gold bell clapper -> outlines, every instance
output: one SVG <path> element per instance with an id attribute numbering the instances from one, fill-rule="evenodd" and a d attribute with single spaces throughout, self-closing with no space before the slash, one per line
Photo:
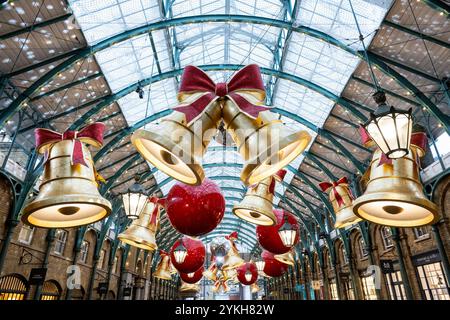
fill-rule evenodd
<path id="1" fill-rule="evenodd" d="M 288 265 L 294 266 L 295 264 L 295 253 L 293 247 L 291 250 L 283 254 L 278 254 L 274 255 L 274 258 L 278 261 Z"/>
<path id="2" fill-rule="evenodd" d="M 160 250 L 160 260 L 153 275 L 155 277 L 161 279 L 167 280 L 171 280 L 172 279 L 171 275 L 170 264 L 170 257 L 168 253 L 162 250 Z"/>
<path id="3" fill-rule="evenodd" d="M 122 233 L 118 235 L 119 240 L 126 244 L 146 250 L 153 251 L 157 249 L 156 236 L 156 232 L 159 224 L 160 206 L 158 203 L 159 199 L 155 197 L 151 197 L 146 204 L 138 219 L 134 220 L 130 226 Z"/>
<path id="4" fill-rule="evenodd" d="M 101 196 L 98 190 L 97 175 L 89 149 L 84 144 L 91 145 L 98 148 L 102 146 L 103 142 L 104 123 L 93 123 L 78 131 L 67 131 L 61 134 L 51 130 L 41 128 L 35 129 L 36 148 L 39 153 L 44 155 L 44 168 L 38 196 L 24 207 L 21 219 L 25 224 L 45 228 L 70 228 L 94 223 L 108 216 L 111 212 L 111 203 Z"/>
<path id="5" fill-rule="evenodd" d="M 228 100 L 223 103 L 223 117 L 226 129 L 231 135 L 237 146 L 239 152 L 245 161 L 243 169 L 241 173 L 241 179 L 245 184 L 250 185 L 255 184 L 275 174 L 279 170 L 286 166 L 291 162 L 305 150 L 311 141 L 311 137 L 309 133 L 303 130 L 295 132 L 286 127 L 276 115 L 268 110 L 260 112 L 256 120 L 241 111 L 239 107 L 231 100 Z"/>
<path id="6" fill-rule="evenodd" d="M 370 177 L 363 195 L 356 199 L 353 204 L 353 211 L 359 217 L 378 224 L 396 227 L 415 227 L 435 223 L 438 218 L 437 206 L 432 202 L 427 199 L 423 191 L 419 173 L 420 159 L 425 153 L 427 142 L 426 135 L 421 127 L 414 125 L 411 140 L 409 153 L 404 157 L 396 159 L 388 159 L 378 148 L 374 153 L 372 160 L 369 167 Z"/>
<path id="7" fill-rule="evenodd" d="M 281 182 L 286 174 L 286 170 L 280 170 L 274 175 L 269 177 L 254 185 L 249 186 L 248 190 L 241 203 L 234 205 L 232 210 L 234 214 L 246 221 L 259 225 L 270 226 L 276 223 L 276 217 L 273 212 L 273 199 L 275 191 L 275 185 L 276 181 Z"/>
<path id="8" fill-rule="evenodd" d="M 233 232 L 228 236 L 224 237 L 229 241 L 230 247 L 230 248 L 225 256 L 224 261 L 222 266 L 222 270 L 225 271 L 232 269 L 234 269 L 244 264 L 245 262 L 240 256 L 236 245 L 234 241 L 237 240 L 237 232 Z"/>
<path id="9" fill-rule="evenodd" d="M 328 182 L 323 182 L 319 184 L 319 186 L 323 192 L 329 192 L 329 198 L 333 208 L 336 218 L 334 226 L 336 228 L 343 228 L 361 221 L 362 219 L 355 215 L 353 211 L 353 196 L 349 187 L 348 181 L 346 177 L 344 177 L 332 183 Z"/>

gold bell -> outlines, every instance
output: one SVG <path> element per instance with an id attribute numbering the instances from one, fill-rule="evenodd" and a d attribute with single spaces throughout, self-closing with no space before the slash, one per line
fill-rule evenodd
<path id="1" fill-rule="evenodd" d="M 50 147 L 38 149 L 40 153 L 46 152 L 48 157 L 44 166 L 43 179 L 39 189 L 39 194 L 35 199 L 24 207 L 21 219 L 26 224 L 44 228 L 67 228 L 85 225 L 94 223 L 108 216 L 111 212 L 111 203 L 100 195 L 95 175 L 95 171 L 92 158 L 88 148 L 81 141 L 79 144 L 82 149 L 85 165 L 78 163 L 72 165 L 71 155 L 72 155 L 75 141 L 71 140 L 62 140 L 55 143 Z"/>
<path id="2" fill-rule="evenodd" d="M 225 271 L 237 268 L 242 265 L 246 263 L 245 262 L 240 256 L 237 248 L 235 243 L 234 242 L 237 238 L 237 232 L 233 232 L 230 236 L 226 236 L 226 238 L 229 242 L 230 244 L 230 248 L 227 253 L 224 259 L 223 265 L 222 266 L 222 270 Z"/>
<path id="3" fill-rule="evenodd" d="M 166 253 L 162 252 L 160 253 L 161 257 L 161 258 L 155 271 L 153 274 L 154 277 L 166 280 L 170 280 L 172 279 L 170 269 L 170 256 Z"/>
<path id="4" fill-rule="evenodd" d="M 329 192 L 329 198 L 333 208 L 336 218 L 334 226 L 336 228 L 343 228 L 361 221 L 362 219 L 357 216 L 353 213 L 353 197 L 350 190 L 346 176 L 333 183 L 323 182 L 319 184 L 323 192 L 324 191 Z"/>
<path id="5" fill-rule="evenodd" d="M 269 226 L 276 223 L 276 217 L 273 212 L 273 200 L 275 189 L 275 181 L 282 181 L 283 178 L 286 172 L 285 170 L 279 170 L 275 175 L 264 179 L 257 184 L 249 187 L 245 196 L 241 202 L 234 206 L 232 210 L 234 214 L 243 219 L 252 223 L 260 225 Z"/>
<path id="6" fill-rule="evenodd" d="M 156 200 L 151 201 L 147 201 L 143 211 L 140 214 L 139 218 L 133 221 L 131 225 L 122 233 L 117 236 L 123 242 L 136 247 L 146 250 L 152 251 L 158 248 L 157 247 L 155 236 L 159 221 L 160 207 L 157 202 L 157 199 L 153 198 Z"/>
<path id="7" fill-rule="evenodd" d="M 292 249 L 287 252 L 283 254 L 280 254 L 274 255 L 274 258 L 278 261 L 285 264 L 293 266 L 295 265 L 295 256 L 294 249 Z"/>
<path id="8" fill-rule="evenodd" d="M 180 292 L 187 293 L 196 293 L 200 291 L 200 289 L 199 282 L 192 284 L 187 283 L 182 280 L 181 281 L 181 285 L 179 289 Z"/>
<path id="9" fill-rule="evenodd" d="M 400 227 L 415 227 L 434 223 L 438 220 L 437 206 L 432 202 L 427 199 L 424 193 L 419 174 L 419 157 L 425 155 L 426 138 L 423 138 L 424 133 L 414 133 L 411 138 L 410 151 L 405 157 L 397 159 L 386 159 L 380 149 L 375 150 L 369 169 L 370 171 L 370 177 L 364 194 L 355 200 L 353 204 L 353 210 L 356 215 L 362 218 L 381 225 Z"/>
<path id="10" fill-rule="evenodd" d="M 256 293 L 259 292 L 260 289 L 256 282 L 254 282 L 251 286 L 251 291 L 252 293 Z"/>
<path id="11" fill-rule="evenodd" d="M 131 136 L 131 141 L 139 153 L 156 167 L 173 178 L 190 185 L 200 185 L 205 176 L 201 163 L 201 159 L 206 150 L 209 143 L 215 134 L 221 117 L 221 109 L 215 102 L 207 107 L 200 117 L 187 126 L 185 114 L 175 111 L 163 119 L 160 124 L 152 124 L 149 130 L 139 129 Z"/>
<path id="12" fill-rule="evenodd" d="M 208 269 L 203 272 L 203 276 L 207 279 L 212 281 L 216 281 L 217 279 L 217 273 L 218 269 L 215 263 L 211 263 L 211 264 L 208 268 Z"/>
<path id="13" fill-rule="evenodd" d="M 223 104 L 223 118 L 226 126 L 226 130 L 229 131 L 239 151 L 245 162 L 241 175 L 241 180 L 248 185 L 255 184 L 273 175 L 279 170 L 286 166 L 302 153 L 309 144 L 311 140 L 310 134 L 304 130 L 295 132 L 285 127 L 281 120 L 277 119 L 276 115 L 269 111 L 260 112 L 257 118 L 253 119 L 245 113 L 241 112 L 237 105 L 231 100 L 226 100 Z"/>

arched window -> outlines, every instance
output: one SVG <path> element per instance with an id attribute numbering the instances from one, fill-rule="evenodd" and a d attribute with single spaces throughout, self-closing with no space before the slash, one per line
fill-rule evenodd
<path id="1" fill-rule="evenodd" d="M 61 289 L 59 285 L 56 281 L 50 280 L 49 281 L 45 281 L 43 285 L 40 300 L 59 300 L 59 299 L 61 295 Z"/>
<path id="2" fill-rule="evenodd" d="M 24 300 L 28 291 L 28 286 L 25 279 L 19 275 L 8 275 L 0 278 L 0 300 Z"/>

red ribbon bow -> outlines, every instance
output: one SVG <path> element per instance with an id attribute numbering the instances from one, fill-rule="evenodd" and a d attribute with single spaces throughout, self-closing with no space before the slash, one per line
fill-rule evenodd
<path id="1" fill-rule="evenodd" d="M 168 255 L 169 254 L 165 251 L 161 249 L 159 251 L 160 256 L 163 257 Z"/>
<path id="2" fill-rule="evenodd" d="M 330 188 L 332 188 L 333 192 L 334 195 L 339 206 L 343 205 L 344 201 L 340 194 L 337 191 L 336 187 L 340 185 L 347 187 L 348 185 L 348 181 L 346 177 L 341 177 L 338 181 L 330 183 L 331 182 L 320 182 L 319 186 L 323 192 L 325 192 Z M 349 196 L 353 199 L 353 197 L 350 191 L 351 190 L 347 188 L 349 192 Z"/>
<path id="3" fill-rule="evenodd" d="M 417 133 L 412 133 L 410 143 L 410 145 L 413 145 L 421 149 L 425 152 L 427 147 L 427 137 L 425 133 L 423 132 L 415 132 Z M 382 165 L 385 164 L 392 164 L 392 159 L 388 158 L 383 152 L 380 159 L 380 160 L 377 166 L 377 167 Z M 417 161 L 420 168 L 420 162 L 419 157 L 417 157 Z"/>
<path id="4" fill-rule="evenodd" d="M 68 130 L 61 134 L 55 131 L 43 128 L 39 128 L 35 129 L 35 137 L 36 147 L 39 153 L 45 153 L 44 163 L 47 160 L 49 152 L 54 144 L 60 141 L 67 140 L 73 140 L 73 147 L 71 155 L 71 161 L 72 165 L 77 164 L 88 166 L 85 161 L 82 146 L 82 142 L 92 145 L 96 147 L 101 147 L 103 144 L 103 133 L 106 126 L 102 123 L 93 123 L 78 131 L 74 131 Z"/>
<path id="5" fill-rule="evenodd" d="M 260 112 L 270 109 L 262 105 L 265 98 L 265 90 L 259 67 L 255 64 L 251 64 L 238 71 L 231 79 L 228 83 L 216 83 L 202 70 L 194 66 L 186 66 L 181 81 L 178 97 L 180 104 L 174 110 L 184 113 L 188 124 L 200 117 L 206 107 L 221 97 L 225 97 L 233 101 L 239 108 L 244 113 L 253 118 L 257 118 Z M 254 104 L 249 99 L 249 95 L 254 98 Z M 192 102 L 193 94 L 197 94 Z"/>
<path id="6" fill-rule="evenodd" d="M 162 199 L 152 196 L 149 198 L 149 202 L 155 204 L 155 206 L 153 210 L 152 215 L 150 220 L 151 224 L 156 225 L 158 221 L 159 212 L 160 208 L 159 209 L 160 201 Z"/>
<path id="7" fill-rule="evenodd" d="M 232 240 L 230 241 L 237 240 L 238 238 L 238 233 L 235 231 L 233 232 L 229 235 L 224 237 L 228 240 Z"/>

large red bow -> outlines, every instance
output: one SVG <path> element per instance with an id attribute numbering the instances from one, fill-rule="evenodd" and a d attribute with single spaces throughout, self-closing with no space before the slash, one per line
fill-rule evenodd
<path id="1" fill-rule="evenodd" d="M 103 144 L 103 133 L 106 126 L 102 123 L 93 123 L 78 131 L 74 131 L 68 130 L 61 134 L 55 131 L 43 128 L 39 128 L 35 129 L 35 139 L 36 147 L 39 153 L 45 153 L 45 161 L 47 160 L 49 152 L 54 144 L 60 141 L 67 140 L 73 140 L 73 147 L 71 155 L 71 161 L 72 165 L 79 164 L 86 166 L 89 166 L 85 163 L 82 145 L 82 142 L 92 145 L 96 147 L 101 147 Z"/>
<path id="2" fill-rule="evenodd" d="M 320 182 L 319 186 L 323 192 L 325 192 L 330 188 L 332 188 L 333 192 L 333 193 L 338 204 L 340 206 L 344 204 L 344 201 L 342 197 L 337 191 L 336 187 L 340 185 L 346 187 L 348 187 L 348 181 L 346 177 L 341 177 L 338 181 L 330 183 L 331 182 Z M 349 192 L 349 197 L 353 198 L 349 188 L 347 188 Z"/>
<path id="3" fill-rule="evenodd" d="M 235 231 L 230 234 L 230 235 L 224 237 L 228 240 L 229 240 L 233 241 L 238 239 L 238 233 Z"/>
<path id="4" fill-rule="evenodd" d="M 231 79 L 228 83 L 216 83 L 202 70 L 194 66 L 186 66 L 181 81 L 178 97 L 180 104 L 174 109 L 185 114 L 186 120 L 188 124 L 200 117 L 206 107 L 221 97 L 225 97 L 233 101 L 239 108 L 244 113 L 253 118 L 257 118 L 260 112 L 270 109 L 263 105 L 265 97 L 265 90 L 259 67 L 255 64 L 251 64 L 238 71 Z"/>

